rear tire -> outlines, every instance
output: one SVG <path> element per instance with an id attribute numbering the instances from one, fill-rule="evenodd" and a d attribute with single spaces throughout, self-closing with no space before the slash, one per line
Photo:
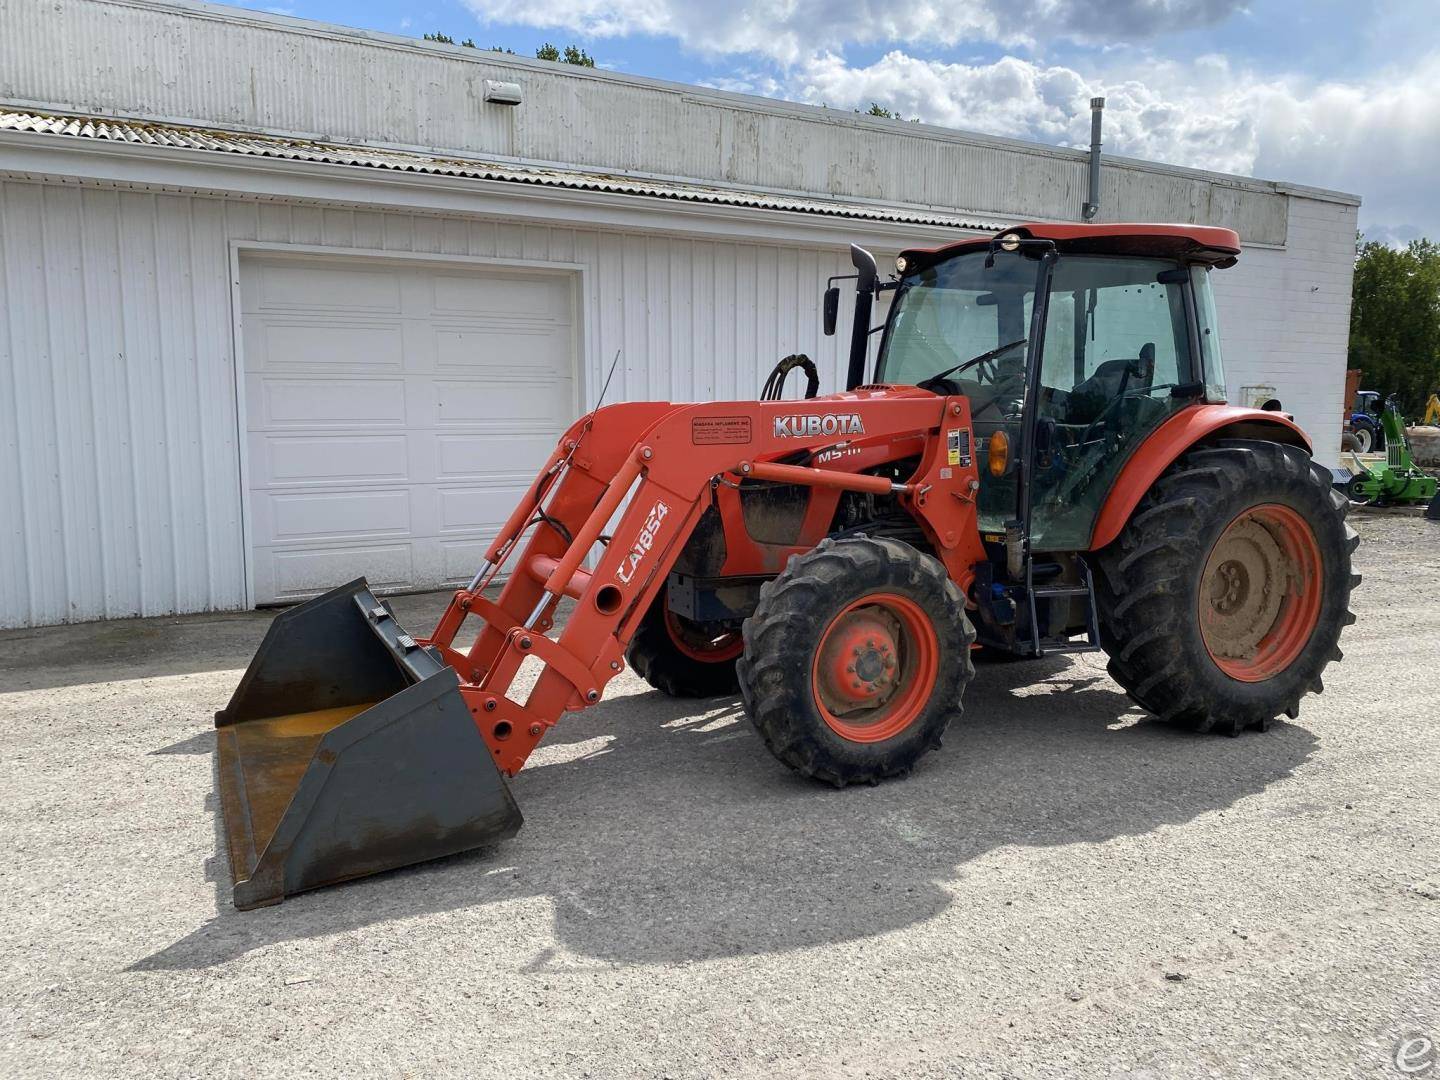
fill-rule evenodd
<path id="1" fill-rule="evenodd" d="M 632 638 L 626 654 L 630 666 L 653 687 L 672 697 L 699 698 L 732 695 L 737 689 L 736 662 L 743 647 L 739 631 L 710 636 L 701 625 L 675 615 L 668 610 L 666 593 L 664 586 Z"/>
<path id="2" fill-rule="evenodd" d="M 1370 453 L 1376 441 L 1374 430 L 1366 425 L 1359 425 L 1354 428 L 1353 433 L 1359 453 Z"/>
<path id="3" fill-rule="evenodd" d="M 1138 506 L 1119 538 L 1096 556 L 1101 642 L 1110 659 L 1108 671 L 1139 705 L 1164 719 L 1198 730 L 1237 734 L 1250 726 L 1262 729 L 1280 713 L 1295 718 L 1304 694 L 1322 691 L 1323 668 L 1342 657 L 1338 644 L 1341 629 L 1355 621 L 1348 608 L 1351 590 L 1361 579 L 1350 571 L 1358 536 L 1345 523 L 1346 499 L 1332 488 L 1332 477 L 1301 448 L 1268 442 L 1234 440 L 1190 451 L 1162 475 Z M 1310 589 L 1296 588 L 1296 578 L 1310 580 Z"/>
<path id="4" fill-rule="evenodd" d="M 896 539 L 861 537 L 823 541 L 815 550 L 792 558 L 784 571 L 761 590 L 759 606 L 744 625 L 745 652 L 737 667 L 745 709 L 770 752 L 794 771 L 839 787 L 907 775 L 924 753 L 939 747 L 946 728 L 961 712 L 960 697 L 974 669 L 969 656 L 974 632 L 964 610 L 964 598 L 939 561 Z"/>

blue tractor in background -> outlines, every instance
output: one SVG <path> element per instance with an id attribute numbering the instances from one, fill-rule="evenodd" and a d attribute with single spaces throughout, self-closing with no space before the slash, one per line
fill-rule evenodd
<path id="1" fill-rule="evenodd" d="M 1353 437 L 1353 445 L 1346 439 L 1346 449 L 1352 449 L 1360 453 L 1378 452 L 1385 448 L 1385 435 L 1382 420 L 1381 394 L 1376 391 L 1362 391 L 1357 392 L 1349 420 L 1347 433 Z"/>

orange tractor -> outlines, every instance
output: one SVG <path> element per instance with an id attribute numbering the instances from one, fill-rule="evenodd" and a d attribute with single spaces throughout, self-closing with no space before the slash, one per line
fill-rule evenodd
<path id="1" fill-rule="evenodd" d="M 1209 272 L 1235 263 L 1240 241 L 1229 229 L 1160 225 L 1030 225 L 932 250 L 904 251 L 887 281 L 864 250 L 852 248 L 856 288 L 846 391 L 818 397 L 814 367 L 801 356 L 782 361 L 761 402 L 612 404 L 573 424 L 428 638 L 412 638 L 360 579 L 278 616 L 227 708 L 219 713 L 219 782 L 238 907 L 273 903 L 294 892 L 487 844 L 514 833 L 521 820 L 506 784 L 564 713 L 594 705 L 626 665 L 672 696 L 738 695 L 766 747 L 790 769 L 836 786 L 902 777 L 941 742 L 979 658 L 1104 649 L 1112 676 L 1141 707 L 1172 723 L 1233 734 L 1297 713 L 1302 696 L 1317 691 L 1349 614 L 1355 536 L 1305 434 L 1283 413 L 1227 406 Z M 866 379 L 873 302 L 891 293 L 872 374 Z M 778 401 L 785 375 L 797 366 L 811 374 L 804 399 Z M 841 292 L 832 280 L 825 296 L 825 332 L 833 334 Z M 467 618 L 479 624 L 472 644 L 456 647 Z"/>

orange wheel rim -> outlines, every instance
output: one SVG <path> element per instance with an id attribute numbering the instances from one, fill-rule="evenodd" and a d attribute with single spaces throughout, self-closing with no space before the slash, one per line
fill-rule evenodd
<path id="1" fill-rule="evenodd" d="M 890 593 L 874 593 L 852 602 L 833 618 L 822 633 L 812 666 L 812 695 L 825 724 L 845 739 L 863 744 L 888 740 L 911 726 L 922 713 L 934 689 L 939 667 L 939 641 L 934 627 L 922 608 L 910 598 Z"/>
<path id="2" fill-rule="evenodd" d="M 670 638 L 677 650 L 687 657 L 703 663 L 720 663 L 738 658 L 743 651 L 743 637 L 737 629 L 714 635 L 706 634 L 700 626 L 683 619 L 670 611 L 667 600 L 664 606 L 665 625 Z"/>
<path id="3" fill-rule="evenodd" d="M 1201 638 L 1213 662 L 1229 677 L 1242 682 L 1262 682 L 1286 670 L 1302 654 L 1320 620 L 1324 562 L 1312 527 L 1298 511 L 1280 504 L 1264 504 L 1244 510 L 1223 531 L 1210 552 L 1200 580 L 1198 603 Z"/>

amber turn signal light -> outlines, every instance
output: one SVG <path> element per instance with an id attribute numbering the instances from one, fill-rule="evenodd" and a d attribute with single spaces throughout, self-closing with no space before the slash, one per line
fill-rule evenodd
<path id="1" fill-rule="evenodd" d="M 991 436 L 988 443 L 987 459 L 989 472 L 994 477 L 998 478 L 1004 476 L 1008 468 L 1010 455 L 1009 439 L 1003 431 L 996 431 Z"/>

